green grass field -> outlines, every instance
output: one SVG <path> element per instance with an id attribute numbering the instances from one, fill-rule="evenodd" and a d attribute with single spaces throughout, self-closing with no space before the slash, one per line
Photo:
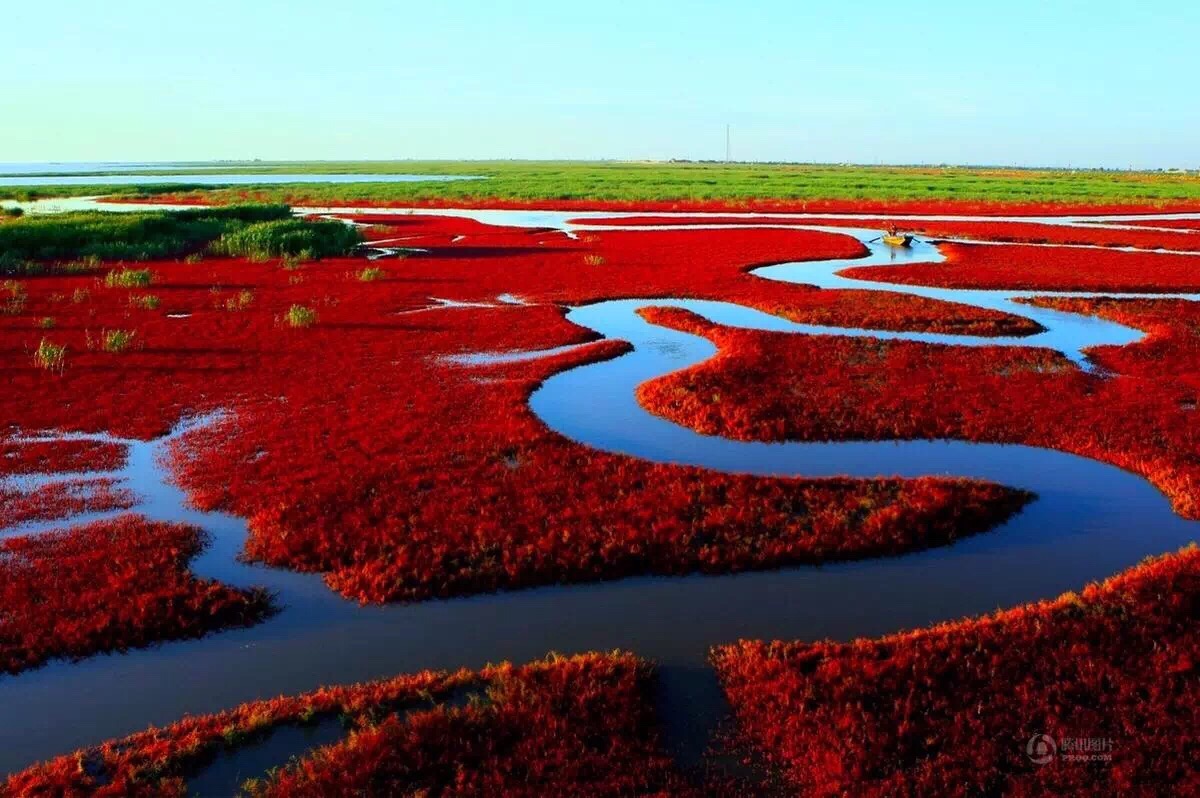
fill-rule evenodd
<path id="1" fill-rule="evenodd" d="M 255 200 L 322 202 L 366 200 L 396 202 L 491 200 L 716 201 L 738 204 L 758 200 L 807 201 L 820 199 L 901 201 L 922 200 L 954 200 L 978 202 L 1139 203 L 1154 205 L 1200 201 L 1200 172 L 1156 172 L 1080 171 L 953 167 L 880 167 L 819 165 L 597 162 L 436 162 L 392 161 L 388 162 L 259 162 L 222 165 L 223 171 L 253 174 L 308 173 L 411 173 L 477 175 L 488 179 L 438 183 L 300 184 L 252 188 Z M 226 202 L 243 196 L 248 187 L 221 189 L 177 185 L 152 187 L 0 187 L 0 197 L 23 199 L 100 194 L 158 194 L 207 190 Z"/>
<path id="2" fill-rule="evenodd" d="M 45 263 L 69 263 L 77 270 L 93 269 L 101 260 L 124 260 L 139 261 L 177 257 L 204 252 L 262 260 L 285 256 L 309 259 L 351 253 L 362 238 L 359 230 L 336 221 L 294 219 L 287 205 L 233 205 L 228 207 L 181 211 L 132 213 L 84 212 L 24 216 L 0 223 L 0 275 L 17 276 L 43 273 Z M 149 272 L 127 271 L 109 274 L 123 287 L 146 287 Z"/>

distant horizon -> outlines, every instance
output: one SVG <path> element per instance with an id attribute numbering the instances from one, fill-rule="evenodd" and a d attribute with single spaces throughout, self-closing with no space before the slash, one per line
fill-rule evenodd
<path id="1" fill-rule="evenodd" d="M 691 163 L 712 165 L 844 167 L 849 168 L 921 168 L 1040 171 L 1167 172 L 1200 172 L 1200 165 L 1190 167 L 1185 165 L 1149 167 L 996 163 L 811 161 L 801 160 L 750 160 L 678 157 L 661 159 L 639 158 L 511 158 L 488 157 L 468 158 L 375 157 L 341 157 L 336 158 L 184 158 L 147 160 L 99 159 L 84 160 L 68 159 L 13 161 L 0 161 L 0 174 L 6 174 L 6 167 L 61 166 L 65 167 L 148 166 L 181 167 L 211 165 L 250 166 L 256 165 L 351 164 L 375 163 L 384 164 L 410 163 L 417 164 L 456 163 L 504 163 L 651 164 L 662 165 Z"/>

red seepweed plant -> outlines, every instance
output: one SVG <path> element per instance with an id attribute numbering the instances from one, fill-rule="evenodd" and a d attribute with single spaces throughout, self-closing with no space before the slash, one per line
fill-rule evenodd
<path id="1" fill-rule="evenodd" d="M 1200 648 L 1200 550 L 1152 559 L 1121 575 L 1051 601 L 927 629 L 853 643 L 744 641 L 714 649 L 712 656 L 734 710 L 743 742 L 766 755 L 795 789 L 809 795 L 913 796 L 962 794 L 983 795 L 1159 794 L 1169 785 L 1173 795 L 1195 794 L 1200 788 L 1200 773 L 1193 767 L 1200 752 L 1200 688 L 1196 658 Z"/>
<path id="2" fill-rule="evenodd" d="M 425 672 L 361 685 L 325 688 L 309 694 L 249 703 L 227 712 L 190 718 L 31 767 L 0 785 L 0 795 L 180 796 L 186 794 L 185 776 L 200 769 L 216 752 L 251 744 L 275 727 L 339 715 L 350 729 L 345 740 L 308 753 L 269 777 L 246 785 L 251 795 L 265 796 L 394 794 L 490 795 L 699 795 L 660 748 L 651 695 L 652 668 L 629 654 L 617 652 L 548 659 L 519 667 L 503 664 L 476 672 Z M 476 698 L 460 708 L 442 703 L 463 690 L 476 690 Z"/>
<path id="3" fill-rule="evenodd" d="M 56 657 L 78 658 L 105 651 L 127 650 L 163 640 L 195 637 L 217 628 L 250 624 L 262 619 L 271 609 L 265 592 L 233 590 L 208 580 L 195 579 L 187 570 L 187 564 L 203 544 L 203 534 L 193 527 L 149 522 L 137 516 L 128 515 L 59 532 L 0 540 L 0 660 L 0 673 L 15 674 Z"/>

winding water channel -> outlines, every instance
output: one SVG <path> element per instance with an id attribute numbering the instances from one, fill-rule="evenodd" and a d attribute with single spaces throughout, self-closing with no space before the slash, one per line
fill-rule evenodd
<path id="1" fill-rule="evenodd" d="M 662 674 L 660 700 L 669 743 L 685 762 L 694 761 L 725 708 L 706 655 L 709 646 L 745 637 L 815 639 L 877 635 L 1053 596 L 1129 567 L 1147 555 L 1170 551 L 1197 537 L 1197 525 L 1176 516 L 1163 496 L 1138 475 L 1086 458 L 1038 447 L 944 441 L 752 443 L 701 435 L 644 411 L 633 395 L 639 383 L 704 361 L 716 352 L 708 339 L 650 324 L 635 313 L 644 306 L 683 307 L 721 324 L 802 334 L 847 335 L 955 344 L 1052 347 L 1088 369 L 1082 351 L 1090 346 L 1136 342 L 1142 333 L 1112 322 L 1015 303 L 1017 297 L 1063 292 L 973 291 L 872 283 L 837 274 L 846 267 L 891 262 L 896 252 L 872 243 L 866 258 L 778 265 L 755 270 L 759 277 L 822 287 L 896 291 L 1009 312 L 1039 321 L 1046 332 L 1017 339 L 921 334 L 801 325 L 731 303 L 675 299 L 627 299 L 574 307 L 569 320 L 634 347 L 624 356 L 558 373 L 532 394 L 529 405 L 548 427 L 589 447 L 648 460 L 762 475 L 833 476 L 945 475 L 985 479 L 1033 491 L 1039 498 L 999 529 L 944 547 L 895 558 L 721 576 L 650 577 L 382 607 L 361 607 L 330 592 L 318 577 L 238 562 L 247 532 L 243 518 L 194 511 L 171 479 L 162 457 L 172 439 L 215 419 L 191 419 L 166 439 L 124 442 L 131 452 L 124 468 L 111 474 L 143 497 L 135 511 L 153 519 L 193 523 L 210 533 L 213 544 L 193 562 L 193 572 L 237 586 L 264 586 L 277 592 L 283 611 L 258 626 L 76 663 L 57 662 L 17 677 L 0 677 L 0 774 L 72 749 L 195 713 L 219 710 L 244 701 L 425 668 L 475 667 L 504 659 L 524 661 L 559 652 L 623 648 L 658 661 Z M 422 210 L 498 224 L 558 228 L 569 234 L 593 228 L 589 220 L 621 213 Z M 773 214 L 762 225 L 827 229 L 866 241 L 878 231 L 817 227 L 803 214 Z M 895 266 L 942 257 L 933 245 L 920 244 Z M 1102 223 L 1115 228 L 1130 217 L 1054 218 L 1056 224 Z M 34 533 L 60 524 L 15 527 L 0 536 Z M 302 212 L 412 212 L 323 207 Z M 34 478 L 33 482 L 79 478 L 76 474 Z"/>

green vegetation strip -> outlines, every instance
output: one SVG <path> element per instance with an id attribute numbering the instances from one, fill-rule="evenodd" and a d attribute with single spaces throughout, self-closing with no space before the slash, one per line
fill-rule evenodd
<path id="1" fill-rule="evenodd" d="M 196 185 L 0 187 L 0 197 L 24 199 L 102 194 L 145 195 L 206 191 L 222 203 L 237 202 L 250 191 L 261 200 L 323 202 L 350 201 L 406 202 L 490 200 L 539 201 L 568 200 L 623 201 L 708 201 L 734 203 L 756 200 L 806 201 L 819 200 L 1046 202 L 1061 203 L 1156 203 L 1200 201 L 1200 173 L 1019 169 L 970 167 L 860 166 L 800 164 L 764 164 L 591 162 L 370 161 L 364 162 L 282 162 L 222 165 L 222 171 L 233 174 L 429 174 L 483 177 L 487 179 L 435 182 L 332 184 L 295 184 L 219 189 Z"/>
<path id="2" fill-rule="evenodd" d="M 143 261 L 184 256 L 205 252 L 258 259 L 288 256 L 309 259 L 348 254 L 362 239 L 356 229 L 339 221 L 295 219 L 286 205 L 237 205 L 189 211 L 130 213 L 83 212 L 43 215 L 28 215 L 0 224 L 0 275 L 38 274 L 46 263 L 96 265 L 101 261 Z M 128 287 L 143 287 L 149 284 L 148 271 L 125 270 L 109 275 L 113 283 Z"/>

